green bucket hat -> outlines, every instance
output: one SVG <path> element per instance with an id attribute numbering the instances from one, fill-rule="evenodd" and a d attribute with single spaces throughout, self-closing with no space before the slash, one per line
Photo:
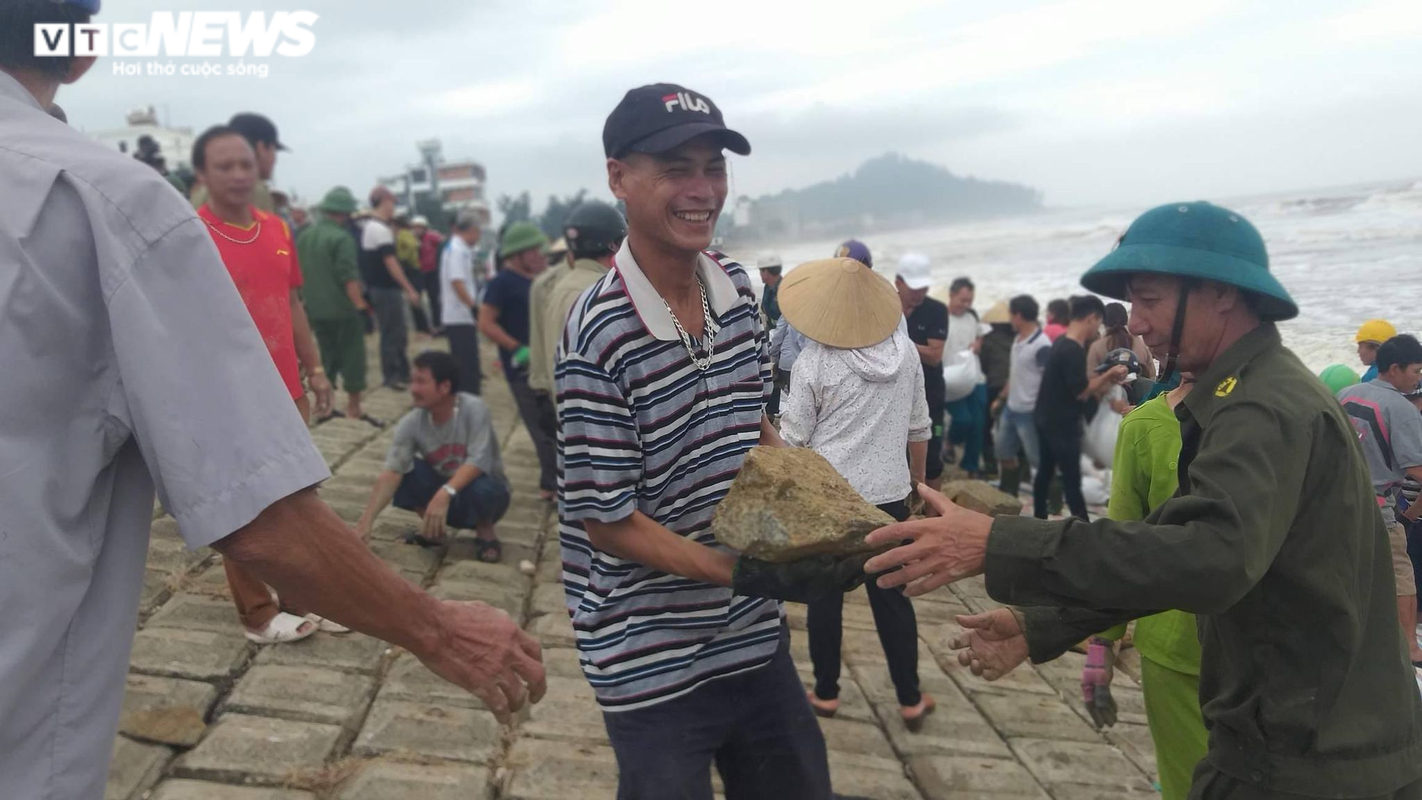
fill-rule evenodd
<path id="1" fill-rule="evenodd" d="M 499 257 L 504 258 L 530 249 L 546 247 L 548 243 L 548 239 L 537 225 L 531 222 L 519 222 L 510 225 L 504 233 L 500 244 Z"/>
<path id="2" fill-rule="evenodd" d="M 1345 388 L 1358 384 L 1360 380 L 1358 373 L 1344 364 L 1333 364 L 1323 370 L 1319 377 L 1334 395 Z"/>
<path id="3" fill-rule="evenodd" d="M 1163 205 L 1147 211 L 1133 222 L 1114 250 L 1092 267 L 1081 279 L 1082 286 L 1094 293 L 1126 301 L 1126 285 L 1130 276 L 1139 273 L 1152 273 L 1207 280 L 1233 286 L 1257 296 L 1259 316 L 1266 321 L 1288 320 L 1298 315 L 1298 307 L 1284 288 L 1270 272 L 1265 244 L 1257 229 L 1242 216 L 1230 210 L 1204 202 Z"/>
<path id="4" fill-rule="evenodd" d="M 323 212 L 345 214 L 352 214 L 357 211 L 358 205 L 351 191 L 347 187 L 339 186 L 329 190 L 317 208 Z"/>

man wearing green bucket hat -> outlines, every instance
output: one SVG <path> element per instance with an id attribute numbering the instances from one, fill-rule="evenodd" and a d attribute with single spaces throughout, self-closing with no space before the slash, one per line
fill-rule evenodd
<path id="1" fill-rule="evenodd" d="M 983 573 L 992 599 L 1017 606 L 957 620 L 967 630 L 954 641 L 961 664 L 994 680 L 1027 659 L 1046 662 L 1099 629 L 1171 608 L 1197 613 L 1202 647 L 1200 698 L 1210 737 L 1208 754 L 1195 771 L 1191 798 L 1338 797 L 1422 797 L 1422 702 L 1397 624 L 1387 536 L 1353 427 L 1327 389 L 1282 343 L 1275 323 L 1298 315 L 1297 305 L 1269 271 L 1265 245 L 1255 228 L 1236 213 L 1203 202 L 1155 208 L 1136 219 L 1114 250 L 1083 276 L 1086 289 L 1132 303 L 1129 330 L 1164 358 L 1163 372 L 1185 371 L 1198 375 L 1198 387 L 1176 408 L 1182 435 L 1179 492 L 1141 522 L 991 518 L 957 507 L 937 493 L 919 489 L 943 516 L 885 527 L 869 536 L 871 544 L 914 540 L 866 563 L 869 574 L 902 567 L 878 579 L 882 587 L 907 584 L 910 595 Z"/>
<path id="2" fill-rule="evenodd" d="M 357 209 L 356 199 L 348 188 L 339 185 L 329 191 L 318 206 L 319 219 L 298 236 L 296 244 L 304 281 L 303 300 L 321 355 L 321 360 L 334 387 L 339 379 L 349 398 L 344 415 L 352 419 L 376 422 L 365 415 L 361 405 L 361 393 L 367 388 L 364 316 L 370 309 L 363 296 L 356 243 L 346 226 Z M 341 412 L 333 411 L 331 416 L 340 416 Z"/>

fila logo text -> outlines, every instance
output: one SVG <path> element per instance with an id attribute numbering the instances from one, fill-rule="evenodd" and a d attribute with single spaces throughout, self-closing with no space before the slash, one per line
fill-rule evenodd
<path id="1" fill-rule="evenodd" d="M 667 95 L 662 98 L 667 112 L 672 112 L 678 104 L 684 110 L 701 112 L 709 115 L 711 113 L 709 105 L 706 100 L 686 92 L 679 92 Z"/>

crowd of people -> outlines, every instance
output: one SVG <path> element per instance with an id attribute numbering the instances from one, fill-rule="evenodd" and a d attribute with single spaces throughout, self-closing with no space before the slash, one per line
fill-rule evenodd
<path id="1" fill-rule="evenodd" d="M 479 219 L 460 213 L 444 242 L 418 217 L 402 222 L 388 190 L 372 189 L 366 215 L 348 187 L 332 187 L 314 209 L 281 211 L 265 188 L 283 146 L 270 119 L 246 112 L 201 134 L 192 153 L 197 188 L 186 198 L 150 165 L 107 150 L 64 125 L 54 97 L 93 65 L 93 57 L 35 58 L 29 33 L 35 24 L 87 22 L 94 0 L 9 0 L 0 16 L 0 279 L 23 304 L 0 314 L 0 509 L 0 605 L 12 612 L 0 638 L 0 797 L 99 798 L 123 691 L 155 490 L 189 546 L 221 552 L 241 622 L 253 641 L 276 644 L 347 626 L 406 648 L 439 675 L 476 694 L 502 723 L 546 691 L 541 647 L 506 614 L 481 604 L 441 602 L 399 577 L 319 497 L 329 471 L 307 430 L 310 419 L 339 415 L 380 427 L 361 407 L 368 324 L 379 337 L 381 382 L 412 397 L 355 531 L 366 535 L 389 504 L 420 514 L 410 546 L 441 545 L 455 528 L 474 531 L 479 560 L 501 559 L 496 526 L 513 501 L 477 355 L 480 337 L 498 347 L 500 370 L 540 461 L 540 493 L 556 503 L 565 595 L 582 670 L 603 712 L 624 798 L 712 797 L 714 768 L 727 798 L 831 798 L 822 717 L 838 713 L 842 594 L 865 585 L 905 727 L 919 731 L 936 703 L 919 685 L 915 596 L 979 574 L 1001 609 L 959 618 L 959 663 L 990 680 L 1088 642 L 1082 697 L 1098 726 L 1113 723 L 1112 656 L 1123 624 L 1135 619 L 1145 701 L 1166 798 L 1422 797 L 1422 696 L 1414 679 L 1416 595 L 1404 530 L 1422 513 L 1415 490 L 1422 473 L 1422 343 L 1375 319 L 1357 334 L 1368 376 L 1351 379 L 1345 366 L 1314 376 L 1283 346 L 1278 327 L 1299 309 L 1271 271 L 1262 236 L 1241 215 L 1204 202 L 1146 210 L 1081 281 L 1088 294 L 1046 304 L 1020 295 L 978 317 L 972 280 L 952 280 L 946 304 L 929 295 L 936 273 L 927 255 L 904 254 L 886 279 L 863 241 L 847 240 L 832 257 L 793 267 L 762 257 L 759 292 L 741 263 L 708 247 L 727 194 L 727 155 L 752 152 L 709 97 L 675 84 L 630 89 L 602 129 L 609 187 L 627 211 L 589 201 L 572 212 L 561 253 L 534 226 L 509 225 L 494 241 L 495 268 L 478 259 Z M 719 545 L 709 526 L 751 448 L 805 446 L 823 455 L 864 499 L 897 520 L 867 536 L 878 552 L 765 563 Z M 1011 494 L 1031 475 L 1033 515 L 988 517 L 955 505 L 936 489 L 950 460 L 971 477 L 996 467 Z M 1080 477 L 1086 422 L 1118 414 L 1108 515 L 1089 520 Z M 806 690 L 791 659 L 783 601 L 806 601 L 814 683 Z M 410 328 L 450 343 L 410 357 Z M 1054 482 L 1071 514 L 1051 518 Z"/>

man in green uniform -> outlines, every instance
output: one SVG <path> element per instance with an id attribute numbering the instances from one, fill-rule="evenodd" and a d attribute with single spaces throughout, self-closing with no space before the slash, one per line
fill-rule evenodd
<path id="1" fill-rule="evenodd" d="M 329 191 L 317 208 L 320 213 L 317 221 L 300 234 L 296 244 L 304 281 L 303 300 L 330 381 L 334 387 L 339 377 L 348 397 L 345 416 L 374 423 L 361 409 L 361 395 L 366 387 L 366 359 L 363 316 L 370 310 L 362 295 L 355 241 L 347 227 L 350 216 L 358 209 L 354 197 L 347 187 L 337 187 Z"/>
<path id="2" fill-rule="evenodd" d="M 1296 317 L 1298 308 L 1270 272 L 1262 237 L 1242 216 L 1202 202 L 1154 208 L 1135 221 L 1115 249 L 1082 278 L 1086 289 L 1133 303 L 1130 327 L 1155 352 L 1168 352 L 1162 372 L 1194 372 L 1200 384 L 1177 409 L 1182 439 L 1179 493 L 1140 522 L 991 518 L 957 507 L 937 493 L 920 490 L 943 516 L 886 527 L 867 537 L 872 544 L 909 542 L 865 563 L 870 574 L 903 567 L 878 579 L 918 595 L 962 578 L 985 573 L 988 594 L 1000 602 L 1026 607 L 961 618 L 960 661 L 991 680 L 1025 660 L 1048 661 L 1096 631 L 1135 617 L 1173 608 L 1198 614 L 1202 649 L 1200 699 L 1210 737 L 1208 753 L 1195 772 L 1191 798 L 1333 797 L 1338 798 L 1422 798 L 1422 703 L 1398 628 L 1387 539 L 1354 429 L 1327 390 L 1283 344 L 1274 322 Z"/>

